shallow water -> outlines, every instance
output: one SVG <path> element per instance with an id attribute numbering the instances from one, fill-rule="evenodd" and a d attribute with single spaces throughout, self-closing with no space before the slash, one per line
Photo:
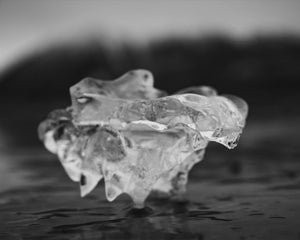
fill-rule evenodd
<path id="1" fill-rule="evenodd" d="M 186 199 L 161 199 L 149 198 L 145 210 L 133 210 L 131 200 L 125 194 L 112 203 L 106 202 L 102 182 L 93 193 L 85 198 L 80 198 L 78 185 L 69 180 L 56 158 L 45 150 L 42 145 L 13 145 L 9 143 L 8 135 L 2 127 L 0 142 L 0 239 L 115 239 L 300 239 L 299 223 L 300 219 L 300 151 L 296 140 L 300 133 L 295 120 L 287 120 L 249 123 L 237 149 L 230 151 L 216 144 L 211 144 L 203 161 L 196 166 L 191 173 Z"/>

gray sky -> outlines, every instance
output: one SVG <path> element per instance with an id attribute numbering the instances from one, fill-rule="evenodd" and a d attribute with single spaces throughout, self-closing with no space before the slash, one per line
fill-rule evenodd
<path id="1" fill-rule="evenodd" d="M 237 0 L 211 0 L 207 1 L 177 0 L 169 1 L 165 0 L 139 1 L 82 1 L 54 0 L 50 1 L 42 0 L 31 1 L 21 0 L 0 1 L 0 70 L 6 65 L 26 53 L 53 42 L 81 39 L 85 36 L 96 35 L 105 40 L 146 42 L 149 40 L 169 35 L 202 35 L 213 32 L 221 32 L 238 37 L 247 37 L 259 33 L 278 33 L 285 32 L 300 33 L 300 1 L 284 0 L 280 1 L 272 0 L 251 0 L 247 1 Z"/>

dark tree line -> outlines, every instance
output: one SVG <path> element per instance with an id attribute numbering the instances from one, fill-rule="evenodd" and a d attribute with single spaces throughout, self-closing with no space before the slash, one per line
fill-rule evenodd
<path id="1" fill-rule="evenodd" d="M 249 40 L 237 41 L 220 36 L 212 36 L 204 38 L 166 39 L 159 41 L 153 42 L 146 46 L 137 48 L 129 44 L 125 44 L 116 48 L 108 47 L 99 41 L 89 41 L 82 45 L 67 45 L 54 46 L 26 57 L 7 69 L 0 77 L 0 97 L 11 97 L 28 101 L 62 99 L 68 99 L 68 88 L 86 76 L 90 76 L 102 79 L 112 79 L 117 77 L 129 70 L 137 68 L 144 68 L 152 71 L 156 79 L 155 83 L 157 87 L 172 93 L 184 87 L 195 85 L 211 85 L 223 93 L 231 93 L 243 96 L 256 103 L 267 96 L 275 96 L 279 94 L 284 97 L 288 97 L 296 93 L 296 87 L 300 77 L 300 38 L 289 36 L 280 36 L 258 37 Z"/>

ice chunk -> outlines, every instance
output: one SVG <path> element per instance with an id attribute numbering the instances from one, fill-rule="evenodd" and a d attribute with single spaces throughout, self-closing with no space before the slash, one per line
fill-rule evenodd
<path id="1" fill-rule="evenodd" d="M 245 124 L 248 109 L 247 105 L 242 99 L 232 96 L 218 96 L 216 90 L 207 86 L 187 88 L 174 95 L 167 96 L 163 91 L 158 90 L 153 87 L 153 77 L 151 73 L 145 70 L 134 70 L 113 81 L 105 81 L 87 78 L 70 88 L 72 106 L 64 110 L 57 110 L 53 112 L 39 125 L 39 136 L 48 150 L 57 155 L 67 173 L 72 180 L 80 183 L 81 196 L 84 196 L 94 189 L 99 181 L 104 177 L 107 200 L 112 201 L 124 192 L 130 195 L 136 207 L 143 207 L 145 200 L 151 191 L 156 191 L 178 196 L 183 195 L 186 189 L 189 171 L 195 164 L 203 159 L 205 149 L 209 141 L 214 141 L 222 144 L 229 148 L 235 147 Z"/>

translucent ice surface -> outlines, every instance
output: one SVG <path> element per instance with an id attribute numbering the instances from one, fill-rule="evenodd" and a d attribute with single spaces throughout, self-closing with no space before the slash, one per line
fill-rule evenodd
<path id="1" fill-rule="evenodd" d="M 70 88 L 72 105 L 68 108 L 51 112 L 46 120 L 39 125 L 39 136 L 48 150 L 57 155 L 67 173 L 72 180 L 80 183 L 81 196 L 85 196 L 94 189 L 99 181 L 103 178 L 105 182 L 106 197 L 110 202 L 123 193 L 127 193 L 133 200 L 135 207 L 140 208 L 144 206 L 144 202 L 151 191 L 159 192 L 170 195 L 181 195 L 185 192 L 189 171 L 195 164 L 203 159 L 205 149 L 209 141 L 214 141 L 222 144 L 230 149 L 235 147 L 245 124 L 248 110 L 246 102 L 236 96 L 218 96 L 216 90 L 207 86 L 186 88 L 169 97 L 165 92 L 153 87 L 154 80 L 152 74 L 145 70 L 133 70 L 113 81 L 106 81 L 86 78 Z"/>

